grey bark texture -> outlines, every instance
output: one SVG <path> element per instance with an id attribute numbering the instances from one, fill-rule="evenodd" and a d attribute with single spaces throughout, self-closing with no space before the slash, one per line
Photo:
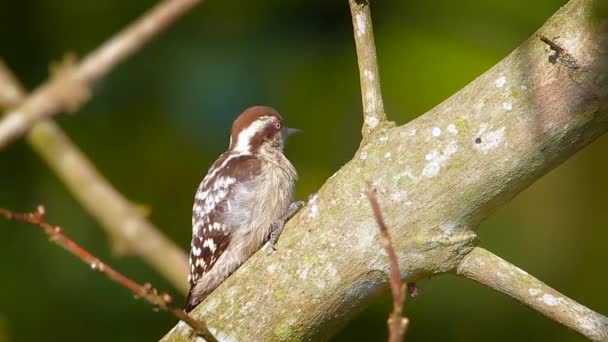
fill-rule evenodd
<path id="1" fill-rule="evenodd" d="M 458 267 L 458 274 L 462 275 L 506 294 L 524 304 L 533 308 L 548 318 L 568 327 L 595 341 L 608 341 L 608 318 L 591 310 L 553 289 L 529 274 L 488 251 L 477 246 L 473 251 L 468 254 Z"/>
<path id="2" fill-rule="evenodd" d="M 364 140 L 353 158 L 330 178 L 288 224 L 274 253 L 260 252 L 254 256 L 193 311 L 193 316 L 204 318 L 219 341 L 310 340 L 327 339 L 379 294 L 388 288 L 388 259 L 378 239 L 378 230 L 363 189 L 368 179 L 375 188 L 398 255 L 403 279 L 411 282 L 446 273 L 455 273 L 471 251 L 478 251 L 476 230 L 480 223 L 498 207 L 599 136 L 608 129 L 608 44 L 607 21 L 596 13 L 594 0 L 572 0 L 555 14 L 541 29 L 502 61 L 434 109 L 402 127 L 382 120 Z M 178 323 L 161 341 L 189 341 L 188 327 Z M 469 258 L 459 273 L 474 279 L 475 272 L 466 274 L 475 258 Z M 489 273 L 500 270 L 497 265 L 484 270 Z M 442 75 L 429 75 L 439 82 Z M 605 334 L 608 327 L 597 325 Z M 541 305 L 531 307 L 542 312 Z M 586 335 L 591 338 L 604 335 Z"/>

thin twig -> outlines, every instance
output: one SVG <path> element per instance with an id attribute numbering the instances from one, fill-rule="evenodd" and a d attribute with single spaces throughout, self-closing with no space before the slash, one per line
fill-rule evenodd
<path id="1" fill-rule="evenodd" d="M 94 82 L 106 74 L 118 64 L 140 49 L 153 38 L 165 30 L 174 22 L 201 1 L 199 0 L 164 0 L 126 28 L 85 57 L 80 64 L 76 64 L 74 58 L 68 58 L 59 71 L 45 84 L 36 89 L 19 107 L 8 113 L 0 123 L 0 149 L 4 148 L 11 142 L 23 134 L 36 122 L 64 110 L 74 111 L 90 98 L 90 89 Z"/>
<path id="2" fill-rule="evenodd" d="M 195 319 L 184 312 L 184 310 L 174 307 L 172 303 L 172 297 L 166 293 L 159 293 L 152 285 L 148 283 L 141 285 L 109 266 L 85 249 L 65 235 L 61 227 L 49 224 L 45 219 L 46 209 L 40 205 L 35 212 L 29 213 L 16 213 L 0 207 L 0 215 L 9 220 L 19 221 L 37 226 L 43 230 L 49 237 L 50 241 L 60 246 L 90 266 L 92 269 L 102 273 L 108 278 L 131 291 L 137 298 L 142 298 L 160 310 L 166 311 L 172 314 L 190 326 L 196 334 L 204 338 L 208 341 L 217 341 L 209 331 L 204 321 Z"/>
<path id="3" fill-rule="evenodd" d="M 398 342 L 403 340 L 408 323 L 408 319 L 402 316 L 404 296 L 404 285 L 402 284 L 397 256 L 393 247 L 391 239 L 386 225 L 384 221 L 380 207 L 375 193 L 368 182 L 366 188 L 366 193 L 374 214 L 374 216 L 380 231 L 380 240 L 388 256 L 389 260 L 391 276 L 390 277 L 390 282 L 393 300 L 393 311 L 390 316 L 388 321 L 389 333 L 389 342 Z"/>
<path id="4" fill-rule="evenodd" d="M 24 91 L 22 87 L 18 81 L 15 76 L 9 69 L 2 59 L 0 59 L 0 109 L 6 109 L 14 107 L 18 105 L 22 101 L 23 97 Z"/>
<path id="5" fill-rule="evenodd" d="M 133 254 L 139 256 L 167 279 L 181 292 L 185 294 L 189 288 L 186 279 L 188 262 L 186 253 L 169 239 L 155 226 L 146 219 L 143 213 L 110 184 L 95 166 L 61 128 L 50 119 L 45 119 L 33 126 L 27 135 L 27 141 L 33 149 L 54 171 L 82 206 L 95 218 L 110 237 L 113 251 L 117 254 Z M 25 99 L 25 91 L 9 68 L 0 59 L 0 97 L 0 107 L 12 108 Z M 3 92 L 10 89 L 9 94 L 4 97 Z"/>
<path id="6" fill-rule="evenodd" d="M 380 83 L 380 78 L 377 59 L 369 1 L 367 0 L 349 0 L 358 62 L 364 118 L 364 124 L 362 129 L 362 133 L 364 137 L 370 134 L 381 122 L 386 121 Z"/>
<path id="7" fill-rule="evenodd" d="M 550 319 L 568 327 L 594 341 L 608 341 L 608 318 L 580 304 L 555 290 L 526 272 L 504 260 L 492 253 L 480 247 L 476 247 L 462 260 L 457 269 L 457 274 L 480 283 L 503 293 L 518 301 L 531 307 Z"/>

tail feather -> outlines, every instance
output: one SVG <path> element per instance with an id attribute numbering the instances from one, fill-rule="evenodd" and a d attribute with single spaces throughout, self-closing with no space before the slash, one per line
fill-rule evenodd
<path id="1" fill-rule="evenodd" d="M 201 301 L 195 302 L 193 301 L 192 292 L 192 288 L 191 288 L 186 299 L 186 304 L 184 308 L 184 311 L 187 313 L 191 312 L 200 302 Z"/>
<path id="2" fill-rule="evenodd" d="M 186 299 L 186 303 L 184 309 L 184 311 L 188 313 L 190 312 L 197 306 L 207 297 L 208 293 L 196 294 L 196 298 L 194 294 L 194 290 L 195 286 L 191 286 L 190 290 Z"/>

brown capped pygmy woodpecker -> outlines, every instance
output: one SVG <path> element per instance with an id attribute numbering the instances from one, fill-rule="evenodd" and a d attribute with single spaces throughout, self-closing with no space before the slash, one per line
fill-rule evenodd
<path id="1" fill-rule="evenodd" d="M 236 118 L 232 126 L 229 148 L 212 165 L 196 191 L 193 208 L 192 223 L 193 232 L 189 262 L 190 269 L 189 280 L 190 288 L 185 309 L 188 313 L 228 277 L 267 241 L 273 248 L 284 226 L 285 222 L 304 202 L 293 202 L 294 184 L 297 178 L 297 173 L 291 162 L 284 156 L 284 147 L 288 136 L 297 131 L 286 127 L 280 114 L 270 107 L 256 106 L 246 110 Z"/>

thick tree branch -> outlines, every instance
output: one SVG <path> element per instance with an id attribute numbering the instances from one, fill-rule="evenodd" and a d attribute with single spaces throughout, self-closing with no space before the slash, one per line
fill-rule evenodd
<path id="1" fill-rule="evenodd" d="M 159 229 L 147 221 L 143 213 L 132 204 L 117 191 L 112 186 L 61 129 L 61 128 L 49 119 L 45 119 L 38 123 L 28 132 L 27 140 L 30 145 L 49 165 L 86 210 L 97 220 L 110 236 L 114 251 L 120 254 L 129 253 L 140 256 L 184 294 L 189 290 L 186 280 L 187 270 L 187 257 L 183 250 L 161 233 Z M 0 61 L 0 106 L 15 107 L 26 97 L 22 87 L 6 65 Z"/>
<path id="2" fill-rule="evenodd" d="M 574 330 L 594 341 L 608 341 L 608 318 L 593 311 L 558 292 L 526 272 L 484 249 L 477 247 L 463 259 L 457 269 L 458 274 L 499 291 L 532 308 L 549 318 Z"/>
<path id="3" fill-rule="evenodd" d="M 201 0 L 164 0 L 136 21 L 92 52 L 77 65 L 70 59 L 66 59 L 67 63 L 45 84 L 36 89 L 19 107 L 12 110 L 0 121 L 0 149 L 6 147 L 9 143 L 23 134 L 37 121 L 65 110 L 74 111 L 89 98 L 90 89 L 95 81 L 102 77 L 118 64 L 141 48 L 153 38 L 165 30 L 174 22 L 197 4 Z"/>
<path id="4" fill-rule="evenodd" d="M 371 16 L 369 0 L 349 0 L 349 4 L 351 13 L 356 49 L 360 80 L 362 99 L 364 122 L 362 130 L 363 137 L 365 137 L 380 125 L 385 123 L 387 118 L 385 113 L 381 90 L 377 58 Z"/>
<path id="5" fill-rule="evenodd" d="M 575 59 L 579 68 L 573 69 L 560 62 L 552 63 L 554 51 L 536 36 L 532 37 L 502 61 L 460 91 L 426 114 L 401 127 L 380 127 L 364 141 L 354 157 L 326 182 L 305 208 L 289 221 L 273 255 L 258 252 L 192 312 L 197 317 L 205 317 L 220 340 L 302 340 L 328 338 L 378 294 L 387 289 L 388 260 L 377 240 L 377 227 L 369 211 L 361 183 L 363 179 L 372 179 L 379 195 L 390 200 L 383 203 L 383 213 L 399 258 L 402 279 L 410 282 L 447 272 L 454 272 L 462 259 L 477 245 L 475 230 L 483 219 L 530 184 L 608 130 L 607 19 L 594 17 L 593 0 L 573 0 L 559 10 L 538 32 L 554 40 Z M 163 341 L 182 341 L 187 332 L 178 325 L 164 337 Z"/>
<path id="6" fill-rule="evenodd" d="M 172 303 L 172 297 L 166 293 L 159 293 L 152 285 L 148 283 L 141 285 L 119 272 L 102 261 L 87 250 L 75 242 L 63 233 L 63 228 L 49 224 L 45 219 L 46 212 L 44 206 L 38 206 L 37 211 L 32 213 L 16 213 L 0 207 L 0 216 L 9 220 L 13 220 L 22 222 L 37 226 L 45 233 L 46 233 L 51 241 L 81 260 L 95 270 L 103 274 L 109 279 L 131 291 L 138 298 L 142 298 L 149 303 L 159 309 L 170 313 L 193 329 L 194 333 L 203 337 L 210 342 L 217 341 L 209 331 L 204 321 L 195 319 L 190 316 L 182 309 L 174 307 Z"/>

